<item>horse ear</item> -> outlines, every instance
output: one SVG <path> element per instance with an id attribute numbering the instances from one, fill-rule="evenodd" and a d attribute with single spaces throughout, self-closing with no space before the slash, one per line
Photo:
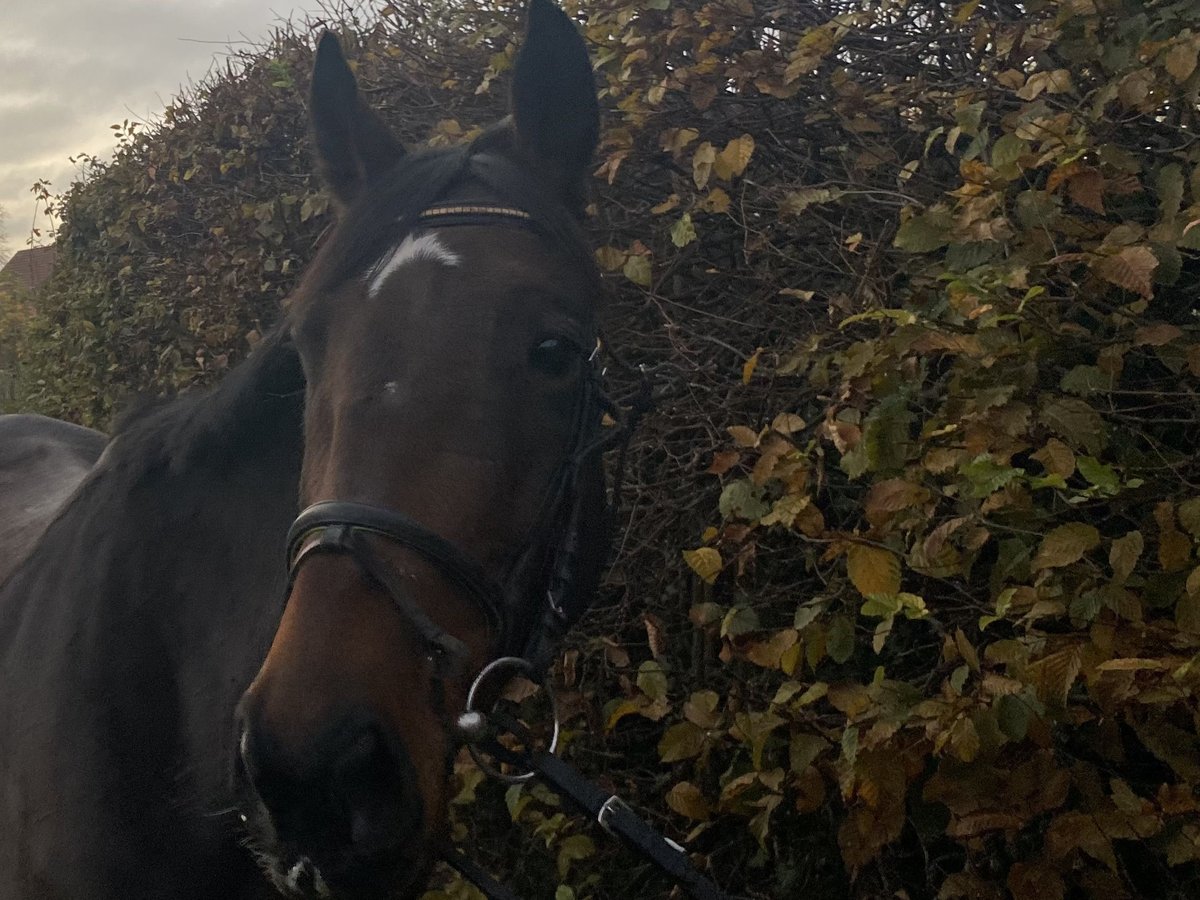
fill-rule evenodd
<path id="1" fill-rule="evenodd" d="M 364 103 L 358 91 L 356 82 L 334 34 L 325 32 L 318 43 L 310 92 L 310 122 L 321 176 L 341 206 L 349 205 L 369 182 L 392 167 L 403 155 L 403 149 L 380 119 Z"/>
<path id="2" fill-rule="evenodd" d="M 573 210 L 582 211 L 587 173 L 597 144 L 599 132 L 599 110 L 591 67 L 584 41 L 572 20 L 550 0 L 530 0 L 526 37 L 515 66 L 511 103 L 518 147 L 538 169 L 552 179 L 554 188 Z"/>

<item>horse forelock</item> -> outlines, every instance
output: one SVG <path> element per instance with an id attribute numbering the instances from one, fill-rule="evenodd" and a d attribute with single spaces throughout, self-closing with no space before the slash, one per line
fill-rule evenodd
<path id="1" fill-rule="evenodd" d="M 342 215 L 328 234 L 302 282 L 288 302 L 291 314 L 301 316 L 341 285 L 372 270 L 418 226 L 421 213 L 457 192 L 466 192 L 475 201 L 486 200 L 521 209 L 530 215 L 530 224 L 599 289 L 600 277 L 580 224 L 551 188 L 515 159 L 509 147 L 508 126 L 501 125 L 487 131 L 473 143 L 458 148 L 426 150 L 405 157 Z M 492 195 L 483 197 L 472 196 L 472 191 Z"/>

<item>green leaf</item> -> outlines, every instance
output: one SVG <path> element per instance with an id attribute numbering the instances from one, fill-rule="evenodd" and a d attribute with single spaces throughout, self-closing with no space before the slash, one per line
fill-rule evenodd
<path id="1" fill-rule="evenodd" d="M 800 774 L 815 761 L 820 754 L 830 746 L 828 741 L 819 735 L 806 732 L 796 732 L 791 737 L 789 747 L 789 767 L 793 773 Z"/>
<path id="2" fill-rule="evenodd" d="M 1120 487 L 1120 480 L 1116 472 L 1112 467 L 1105 464 L 1093 457 L 1084 455 L 1077 457 L 1077 467 L 1080 474 L 1091 484 L 1108 493 L 1116 493 Z"/>
<path id="3" fill-rule="evenodd" d="M 1159 170 L 1156 181 L 1156 190 L 1159 200 L 1161 221 L 1169 223 L 1174 221 L 1179 212 L 1184 192 L 1184 178 L 1180 166 L 1176 163 L 1169 163 Z"/>
<path id="4" fill-rule="evenodd" d="M 656 660 L 645 660 L 639 667 L 636 683 L 639 689 L 652 701 L 665 700 L 668 693 L 668 680 L 662 664 Z"/>
<path id="5" fill-rule="evenodd" d="M 1025 470 L 995 463 L 988 454 L 983 454 L 960 466 L 959 473 L 967 482 L 969 497 L 984 498 L 999 490 L 1016 478 L 1024 474 Z"/>
<path id="6" fill-rule="evenodd" d="M 1000 730 L 1010 740 L 1016 742 L 1023 741 L 1028 733 L 1028 726 L 1035 713 L 1035 702 L 1026 690 L 1020 694 L 1001 695 L 996 701 L 994 705 Z"/>
<path id="7" fill-rule="evenodd" d="M 885 472 L 901 468 L 907 460 L 909 451 L 912 445 L 911 430 L 914 418 L 905 399 L 896 393 L 885 398 L 868 414 L 863 427 L 862 445 L 866 451 L 868 463 L 872 471 Z"/>
<path id="8" fill-rule="evenodd" d="M 966 665 L 962 665 L 957 667 L 950 677 L 949 682 L 951 687 L 956 693 L 961 694 L 970 673 L 970 668 Z"/>
<path id="9" fill-rule="evenodd" d="M 895 247 L 908 252 L 917 253 L 931 252 L 944 246 L 948 243 L 953 232 L 954 221 L 950 211 L 942 207 L 936 207 L 926 212 L 913 216 L 901 225 L 893 241 Z"/>
<path id="10" fill-rule="evenodd" d="M 756 611 L 751 607 L 744 605 L 738 605 L 731 608 L 726 614 L 722 622 L 720 631 L 721 637 L 734 637 L 761 630 L 760 622 Z"/>
<path id="11" fill-rule="evenodd" d="M 997 139 L 992 147 L 991 160 L 991 165 L 1006 177 L 1011 178 L 1016 176 L 1019 172 L 1018 161 L 1028 150 L 1027 142 L 1010 133 L 1006 133 Z"/>
<path id="12" fill-rule="evenodd" d="M 763 497 L 763 490 L 747 479 L 738 479 L 727 484 L 720 495 L 718 506 L 721 516 L 727 519 L 739 518 L 753 521 L 762 518 L 770 511 L 770 507 Z"/>
<path id="13" fill-rule="evenodd" d="M 570 871 L 572 862 L 589 858 L 595 855 L 596 847 L 590 836 L 583 834 L 576 834 L 568 837 L 560 843 L 557 856 L 557 871 L 560 879 L 565 879 Z"/>
<path id="14" fill-rule="evenodd" d="M 1072 599 L 1069 609 L 1069 615 L 1073 623 L 1090 624 L 1103 605 L 1103 595 L 1098 591 L 1094 590 L 1080 593 Z"/>
<path id="15" fill-rule="evenodd" d="M 836 616 L 830 624 L 826 639 L 826 649 L 831 659 L 838 664 L 846 663 L 854 653 L 855 639 L 853 622 L 847 616 Z"/>
<path id="16" fill-rule="evenodd" d="M 1060 385 L 1063 390 L 1076 395 L 1086 395 L 1092 393 L 1111 391 L 1113 384 L 1112 376 L 1102 371 L 1099 367 L 1090 365 L 1078 365 L 1065 374 L 1061 380 Z"/>

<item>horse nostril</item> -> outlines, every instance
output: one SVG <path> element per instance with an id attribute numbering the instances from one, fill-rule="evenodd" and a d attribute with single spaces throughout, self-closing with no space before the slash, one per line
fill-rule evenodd
<path id="1" fill-rule="evenodd" d="M 351 842 L 358 852 L 369 853 L 393 847 L 399 839 L 420 827 L 421 805 L 415 782 L 415 775 L 407 755 L 402 748 L 389 742 L 377 727 L 369 726 L 353 737 L 334 767 L 335 786 L 341 796 L 349 821 Z"/>

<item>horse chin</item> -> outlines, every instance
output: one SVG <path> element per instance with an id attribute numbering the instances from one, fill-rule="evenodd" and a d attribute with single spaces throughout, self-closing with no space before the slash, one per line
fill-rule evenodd
<path id="1" fill-rule="evenodd" d="M 259 852 L 259 862 L 274 887 L 285 897 L 312 900 L 410 900 L 422 895 L 434 863 L 432 855 L 425 853 L 415 860 L 408 852 L 397 852 L 355 858 L 325 865 L 305 855 L 276 856 Z"/>

